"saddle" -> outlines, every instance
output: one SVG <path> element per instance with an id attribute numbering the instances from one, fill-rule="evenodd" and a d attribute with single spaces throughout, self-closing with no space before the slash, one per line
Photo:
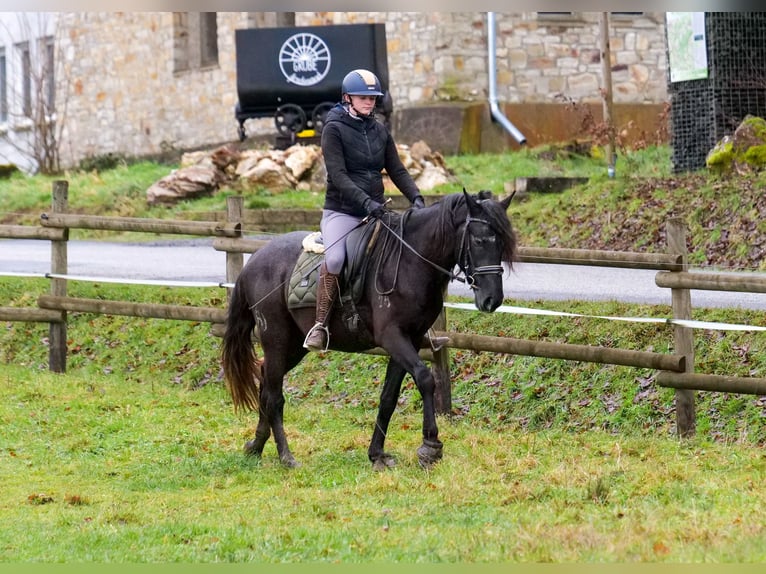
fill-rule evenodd
<path id="1" fill-rule="evenodd" d="M 356 305 L 362 296 L 368 267 L 366 261 L 379 236 L 381 224 L 377 219 L 372 223 L 356 227 L 346 238 L 346 256 L 339 280 L 339 299 L 348 329 L 356 332 L 359 327 L 359 318 L 356 312 Z M 319 231 L 306 236 L 302 243 L 303 249 L 296 262 L 287 287 L 287 305 L 289 309 L 296 309 L 316 306 L 319 269 L 324 257 L 324 246 Z"/>

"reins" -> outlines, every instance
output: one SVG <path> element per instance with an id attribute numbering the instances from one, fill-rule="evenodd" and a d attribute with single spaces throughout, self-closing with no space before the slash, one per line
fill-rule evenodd
<path id="1" fill-rule="evenodd" d="M 378 256 L 375 277 L 375 288 L 379 295 L 388 295 L 395 290 L 398 279 L 402 248 L 406 248 L 421 260 L 448 277 L 450 281 L 454 280 L 462 282 L 472 289 L 476 289 L 474 276 L 494 274 L 502 274 L 503 270 L 502 265 L 490 265 L 473 267 L 471 257 L 470 250 L 467 245 L 469 240 L 469 224 L 474 223 L 481 223 L 491 227 L 491 223 L 487 220 L 467 215 L 461 236 L 458 258 L 458 267 L 465 277 L 448 270 L 425 257 L 404 239 L 404 227 L 412 212 L 411 210 L 406 210 L 402 216 L 398 231 L 381 218 L 377 220 L 389 233 L 383 245 L 378 251 Z M 382 275 L 381 268 L 392 255 L 396 257 L 395 273 L 390 289 L 381 289 L 378 284 L 378 278 Z M 258 301 L 252 304 L 249 308 L 254 308 L 276 291 L 281 289 L 289 279 L 282 282 L 276 286 Z M 369 221 L 369 217 L 366 217 L 347 233 L 336 241 L 344 241 L 346 236 Z M 393 254 L 389 249 L 389 240 L 395 239 L 398 243 L 398 250 Z"/>
<path id="2" fill-rule="evenodd" d="M 400 234 L 385 222 L 379 219 L 381 223 L 399 243 L 399 252 L 397 253 L 398 259 L 401 257 L 401 247 L 405 247 L 420 259 L 431 266 L 438 271 L 448 276 L 452 280 L 457 280 L 465 283 L 465 280 L 454 273 L 442 267 L 428 259 L 421 254 L 404 239 L 403 232 L 406 221 L 411 213 L 409 210 L 403 214 L 400 229 Z M 377 291 L 381 294 L 388 294 L 394 290 L 398 276 L 398 271 L 399 265 L 397 260 L 396 270 L 396 274 L 391 288 L 385 292 Z M 379 271 L 386 254 L 385 250 L 381 250 L 378 260 L 378 271 Z M 377 278 L 381 273 L 376 273 Z"/>
<path id="3" fill-rule="evenodd" d="M 460 243 L 460 251 L 458 257 L 459 267 L 465 278 L 461 277 L 457 274 L 442 267 L 423 256 L 405 240 L 403 236 L 406 220 L 412 212 L 408 210 L 403 214 L 399 232 L 382 220 L 380 222 L 399 243 L 399 249 L 397 257 L 396 271 L 391 289 L 380 291 L 376 282 L 376 291 L 382 295 L 390 294 L 395 288 L 398 277 L 399 262 L 402 246 L 407 248 L 420 259 L 438 271 L 448 276 L 450 280 L 455 280 L 466 283 L 469 288 L 475 289 L 475 276 L 481 275 L 502 274 L 503 270 L 502 265 L 490 265 L 473 267 L 469 248 L 467 247 L 468 239 L 468 231 L 470 223 L 482 223 L 491 227 L 491 223 L 484 219 L 472 217 L 467 214 Z M 376 279 L 381 275 L 379 272 L 387 254 L 385 249 L 381 249 L 378 260 Z"/>

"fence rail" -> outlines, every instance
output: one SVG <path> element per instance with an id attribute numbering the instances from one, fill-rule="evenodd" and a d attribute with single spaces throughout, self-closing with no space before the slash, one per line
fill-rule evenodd
<path id="1" fill-rule="evenodd" d="M 216 217 L 216 221 L 196 221 L 96 216 L 67 213 L 67 181 L 58 181 L 53 184 L 52 213 L 42 214 L 39 226 L 0 225 L 0 237 L 51 241 L 51 293 L 38 296 L 36 308 L 0 307 L 0 321 L 49 322 L 50 369 L 59 372 L 66 371 L 66 325 L 68 312 L 83 312 L 210 323 L 213 335 L 221 336 L 227 310 L 221 308 L 77 298 L 67 296 L 67 245 L 70 229 L 91 229 L 205 236 L 213 236 L 213 248 L 227 253 L 226 269 L 227 285 L 233 284 L 243 265 L 243 254 L 255 252 L 269 241 L 242 237 L 242 222 L 253 217 L 251 212 L 244 212 L 242 197 L 228 197 L 225 217 Z M 437 335 L 450 337 L 447 348 L 434 352 L 423 348 L 420 355 L 431 361 L 437 383 L 437 405 L 441 413 L 451 411 L 448 348 L 609 364 L 658 370 L 658 385 L 676 389 L 677 432 L 682 436 L 692 436 L 695 430 L 694 390 L 756 394 L 766 394 L 766 378 L 694 373 L 693 341 L 691 327 L 673 324 L 675 353 L 670 354 L 449 332 L 443 314 L 434 326 Z M 655 282 L 658 286 L 671 289 L 673 319 L 691 320 L 690 289 L 766 293 L 766 278 L 744 275 L 688 272 L 685 231 L 681 220 L 673 219 L 667 223 L 668 253 L 642 253 L 575 249 L 520 247 L 521 261 L 533 263 L 601 266 L 656 270 Z M 260 222 L 270 223 L 266 210 L 252 210 L 260 212 Z M 305 215 L 289 221 L 293 223 L 307 220 Z M 374 348 L 370 353 L 381 354 L 383 350 Z M 282 225 L 287 217 L 282 217 L 275 224 Z"/>

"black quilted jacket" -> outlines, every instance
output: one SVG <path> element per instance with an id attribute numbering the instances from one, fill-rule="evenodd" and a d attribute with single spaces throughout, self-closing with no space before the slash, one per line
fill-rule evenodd
<path id="1" fill-rule="evenodd" d="M 382 173 L 384 168 L 397 188 L 412 202 L 420 195 L 418 188 L 400 160 L 394 140 L 385 126 L 373 118 L 359 119 L 350 116 L 342 105 L 338 104 L 328 112 L 322 132 L 321 145 L 327 172 L 327 185 L 324 208 L 357 216 L 367 216 L 366 205 L 370 199 L 382 204 L 384 200 Z"/>

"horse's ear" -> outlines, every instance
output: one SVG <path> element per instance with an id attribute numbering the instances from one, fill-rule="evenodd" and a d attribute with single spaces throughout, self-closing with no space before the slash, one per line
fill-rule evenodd
<path id="1" fill-rule="evenodd" d="M 514 188 L 514 190 L 508 197 L 500 201 L 502 207 L 506 212 L 511 203 L 514 196 L 515 196 L 516 191 Z"/>
<path id="2" fill-rule="evenodd" d="M 467 192 L 465 188 L 463 188 L 463 193 L 470 213 L 475 213 L 478 207 L 478 203 L 476 199 L 471 195 Z"/>

